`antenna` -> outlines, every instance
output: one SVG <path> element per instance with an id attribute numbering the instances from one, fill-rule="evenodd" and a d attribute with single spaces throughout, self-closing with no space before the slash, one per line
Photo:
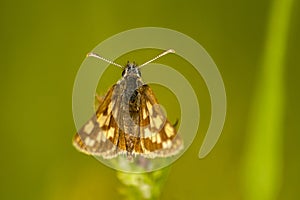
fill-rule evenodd
<path id="1" fill-rule="evenodd" d="M 152 62 L 165 55 L 171 53 L 175 53 L 175 50 L 173 49 L 169 49 L 165 51 L 152 59 L 139 66 L 139 68 L 140 68 Z"/>
<path id="2" fill-rule="evenodd" d="M 124 67 L 116 63 L 114 63 L 114 62 L 102 57 L 102 56 L 99 55 L 95 53 L 91 52 L 87 54 L 87 57 L 94 57 L 104 61 L 113 65 L 119 67 L 123 69 Z"/>

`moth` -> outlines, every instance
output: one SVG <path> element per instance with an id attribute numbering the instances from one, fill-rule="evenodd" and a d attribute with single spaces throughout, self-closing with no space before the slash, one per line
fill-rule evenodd
<path id="1" fill-rule="evenodd" d="M 139 66 L 137 64 L 128 62 L 125 67 L 106 59 L 95 53 L 90 53 L 86 56 L 96 58 L 122 68 L 122 78 L 110 88 L 104 98 L 98 98 L 99 106 L 94 115 L 83 126 L 75 135 L 73 139 L 73 145 L 81 152 L 91 155 L 103 157 L 105 159 L 110 159 L 114 158 L 120 154 L 125 154 L 130 160 L 137 155 L 147 158 L 168 157 L 178 154 L 183 147 L 183 141 L 172 124 L 168 121 L 155 96 L 151 88 L 142 81 L 140 68 L 157 59 L 169 53 L 176 53 L 172 48 L 160 54 L 147 62 Z"/>

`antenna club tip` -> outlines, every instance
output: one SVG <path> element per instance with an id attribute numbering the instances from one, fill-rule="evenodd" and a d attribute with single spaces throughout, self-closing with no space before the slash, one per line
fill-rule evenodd
<path id="1" fill-rule="evenodd" d="M 170 50 L 166 50 L 171 53 L 175 53 L 177 52 L 173 49 L 168 49 Z"/>
<path id="2" fill-rule="evenodd" d="M 90 52 L 86 54 L 86 57 L 89 57 L 93 55 L 93 54 L 94 53 Z"/>
<path id="3" fill-rule="evenodd" d="M 90 57 L 97 57 L 95 58 L 102 57 L 96 53 L 92 52 L 90 52 L 85 56 Z"/>

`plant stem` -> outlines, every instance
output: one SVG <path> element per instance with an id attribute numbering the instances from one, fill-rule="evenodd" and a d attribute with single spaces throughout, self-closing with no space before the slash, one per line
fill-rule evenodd
<path id="1" fill-rule="evenodd" d="M 122 185 L 119 189 L 119 191 L 120 195 L 124 197 L 125 200 L 155 200 L 159 199 L 160 195 L 161 195 L 162 189 L 167 178 L 170 170 L 169 169 L 171 168 L 165 168 L 153 172 L 147 173 L 142 173 L 138 174 L 128 173 L 118 171 L 117 176 L 120 181 Z"/>

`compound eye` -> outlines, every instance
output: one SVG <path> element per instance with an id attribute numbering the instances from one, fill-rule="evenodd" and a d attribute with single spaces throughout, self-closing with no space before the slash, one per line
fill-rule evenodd
<path id="1" fill-rule="evenodd" d="M 122 76 L 123 78 L 126 72 L 126 69 L 125 68 L 122 72 Z"/>

